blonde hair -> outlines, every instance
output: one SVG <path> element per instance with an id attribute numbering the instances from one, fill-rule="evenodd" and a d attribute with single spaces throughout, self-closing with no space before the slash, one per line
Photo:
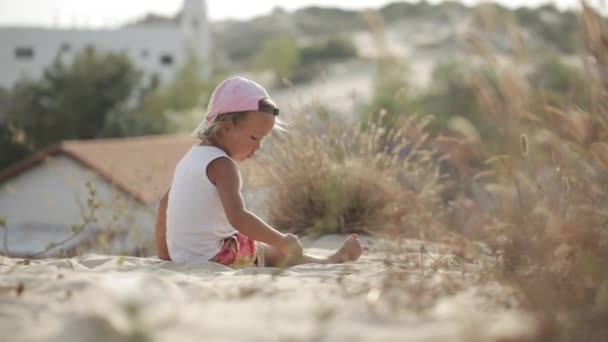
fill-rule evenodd
<path id="1" fill-rule="evenodd" d="M 236 125 L 240 120 L 246 116 L 250 112 L 236 112 L 232 113 L 227 113 L 220 115 L 216 116 L 210 123 L 205 119 L 201 122 L 197 128 L 193 131 L 192 136 L 199 139 L 205 143 L 209 143 L 217 139 L 219 134 L 220 130 L 224 123 L 230 120 Z"/>
<path id="2" fill-rule="evenodd" d="M 210 123 L 206 118 L 201 122 L 197 128 L 193 131 L 192 136 L 199 139 L 205 143 L 209 143 L 217 139 L 221 128 L 224 123 L 231 120 L 235 125 L 247 115 L 254 111 L 245 111 L 241 112 L 226 113 L 216 116 Z M 273 130 L 278 130 L 284 132 L 288 131 L 287 128 L 287 124 L 275 116 L 275 125 L 273 126 Z M 277 107 L 271 99 L 263 99 L 262 101 L 270 104 L 275 107 Z"/>

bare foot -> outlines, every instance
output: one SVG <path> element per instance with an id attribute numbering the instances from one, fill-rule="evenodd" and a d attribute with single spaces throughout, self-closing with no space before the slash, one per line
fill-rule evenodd
<path id="1" fill-rule="evenodd" d="M 341 247 L 332 255 L 327 259 L 332 263 L 343 263 L 349 261 L 354 261 L 358 259 L 361 255 L 363 251 L 363 247 L 360 240 L 356 234 L 350 234 L 346 239 Z"/>

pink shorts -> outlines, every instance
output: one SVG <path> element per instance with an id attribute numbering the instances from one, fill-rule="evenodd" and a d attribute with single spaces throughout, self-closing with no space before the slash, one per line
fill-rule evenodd
<path id="1" fill-rule="evenodd" d="M 258 266 L 259 267 L 263 267 L 263 249 L 255 241 L 240 233 L 236 234 L 224 239 L 220 250 L 210 261 L 222 264 L 235 269 Z"/>

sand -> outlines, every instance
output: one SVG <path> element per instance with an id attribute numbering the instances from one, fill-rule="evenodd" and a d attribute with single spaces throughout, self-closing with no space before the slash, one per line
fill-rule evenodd
<path id="1" fill-rule="evenodd" d="M 508 290 L 492 283 L 479 282 L 479 266 L 472 264 L 450 266 L 447 261 L 445 269 L 433 270 L 432 264 L 449 258 L 445 254 L 449 247 L 425 243 L 430 253 L 422 255 L 424 267 L 420 267 L 420 241 L 410 240 L 398 248 L 391 242 L 365 239 L 369 249 L 359 261 L 338 265 L 301 265 L 282 270 L 271 268 L 234 270 L 212 263 L 178 264 L 155 259 L 90 254 L 69 259 L 44 259 L 25 262 L 21 259 L 0 258 L 0 341 L 317 341 L 532 341 L 535 331 L 533 321 L 523 312 L 519 310 Z M 343 236 L 330 236 L 307 243 L 309 253 L 325 256 L 343 240 Z"/>

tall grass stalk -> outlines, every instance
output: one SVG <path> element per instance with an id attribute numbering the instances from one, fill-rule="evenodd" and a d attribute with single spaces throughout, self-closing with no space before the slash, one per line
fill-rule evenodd
<path id="1" fill-rule="evenodd" d="M 536 112 L 532 106 L 542 89 L 533 89 L 520 72 L 511 67 L 494 65 L 499 82 L 497 89 L 487 84 L 479 83 L 480 103 L 488 115 L 504 128 L 505 144 L 498 152 L 501 156 L 487 156 L 486 168 L 478 170 L 481 174 L 492 170 L 493 178 L 481 184 L 492 194 L 494 205 L 480 214 L 482 222 L 470 236 L 483 241 L 501 256 L 495 270 L 499 280 L 518 289 L 528 309 L 535 314 L 541 325 L 539 341 L 568 341 L 572 340 L 601 341 L 608 337 L 608 329 L 605 324 L 608 320 L 608 232 L 605 228 L 608 221 L 608 105 L 608 84 L 605 71 L 608 64 L 608 33 L 603 19 L 583 1 L 580 17 L 582 39 L 585 43 L 582 60 L 589 61 L 581 69 L 585 70 L 587 88 L 583 96 L 588 96 L 592 103 L 588 111 L 572 106 L 556 108 L 548 104 Z"/>

